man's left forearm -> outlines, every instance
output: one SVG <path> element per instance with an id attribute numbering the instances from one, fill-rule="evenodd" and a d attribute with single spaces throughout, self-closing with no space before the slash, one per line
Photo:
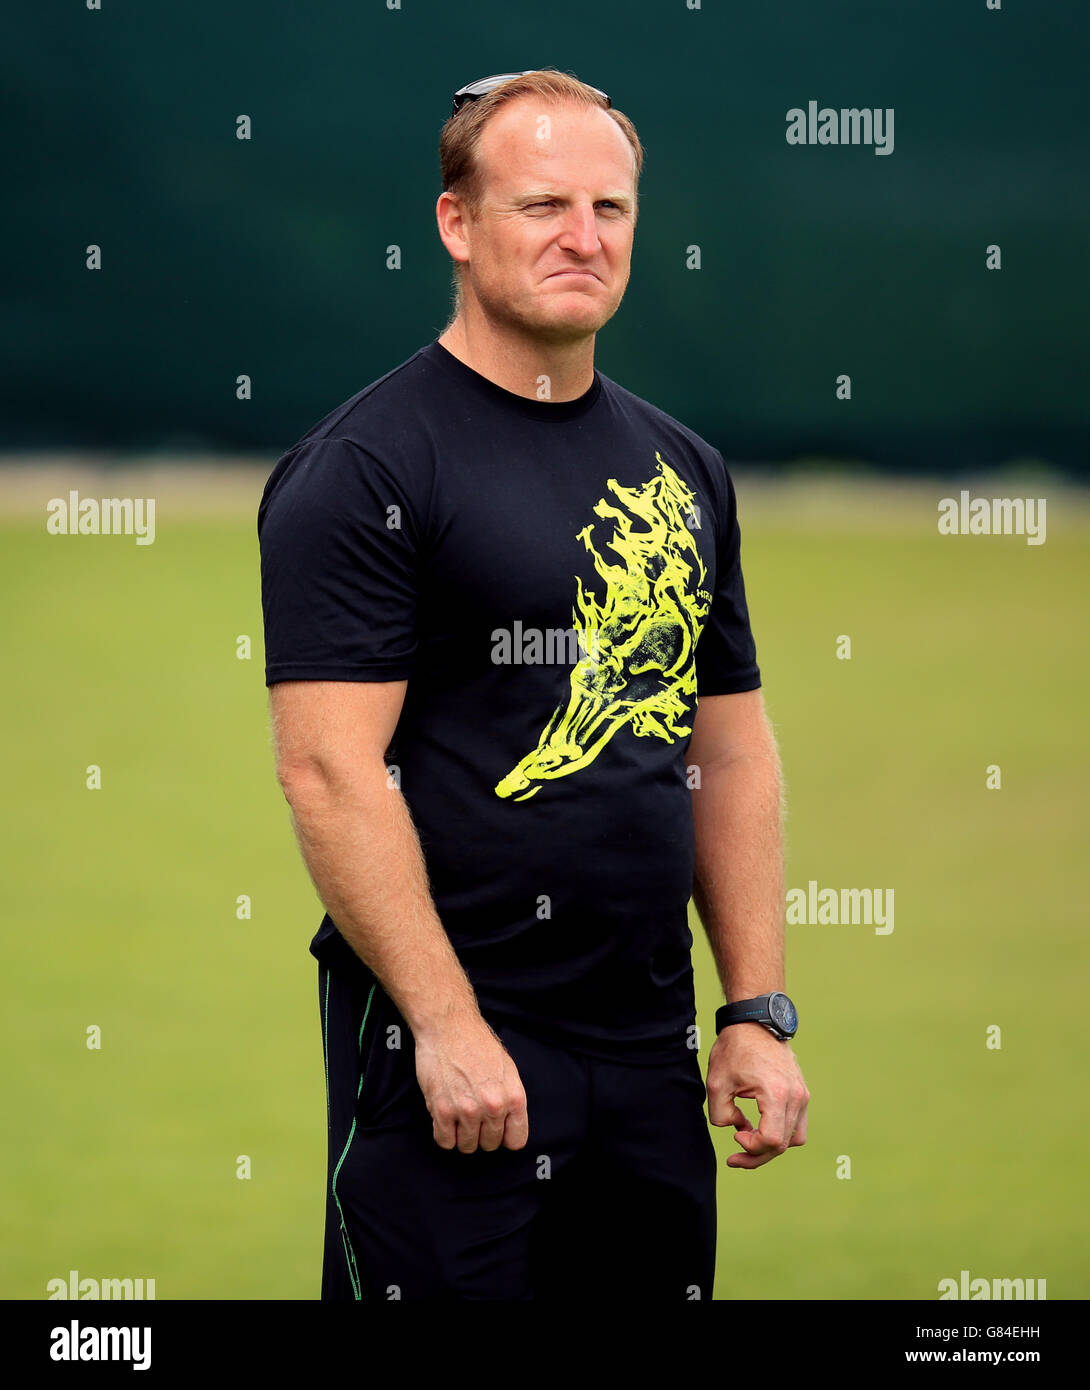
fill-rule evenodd
<path id="1" fill-rule="evenodd" d="M 712 949 L 727 1002 L 785 989 L 782 776 L 776 744 L 770 729 L 766 738 L 747 751 L 713 760 L 700 768 L 700 786 L 692 790 L 695 842 L 694 900 Z"/>

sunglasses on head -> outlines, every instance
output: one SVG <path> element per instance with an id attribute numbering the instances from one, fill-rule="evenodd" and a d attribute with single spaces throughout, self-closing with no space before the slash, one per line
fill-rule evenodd
<path id="1" fill-rule="evenodd" d="M 526 70 L 521 72 L 496 75 L 477 80 L 460 88 L 454 95 L 451 116 L 456 115 L 462 107 L 486 94 L 505 82 L 519 76 L 528 75 L 537 70 Z M 612 104 L 610 97 L 598 89 L 590 89 L 604 99 L 608 107 Z"/>

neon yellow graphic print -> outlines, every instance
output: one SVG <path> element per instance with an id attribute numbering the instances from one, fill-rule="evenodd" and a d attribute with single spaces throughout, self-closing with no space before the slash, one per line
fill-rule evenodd
<path id="1" fill-rule="evenodd" d="M 614 523 L 613 535 L 603 546 L 619 558 L 612 563 L 594 546 L 592 522 L 577 535 L 593 558 L 594 568 L 606 587 L 601 603 L 576 575 L 577 590 L 573 618 L 585 654 L 571 672 L 569 701 L 555 710 L 536 745 L 494 788 L 499 797 L 525 801 L 537 793 L 544 781 L 572 775 L 590 764 L 619 729 L 629 725 L 635 735 L 673 742 L 692 731 L 686 720 L 696 689 L 695 648 L 712 601 L 704 586 L 706 571 L 685 518 L 694 516 L 692 491 L 656 451 L 657 474 L 646 483 L 627 489 L 611 478 L 607 485 L 617 504 L 603 498 L 592 507 L 596 516 Z"/>

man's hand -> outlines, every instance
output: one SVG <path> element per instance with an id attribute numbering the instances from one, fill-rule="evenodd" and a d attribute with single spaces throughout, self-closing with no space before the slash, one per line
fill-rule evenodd
<path id="1" fill-rule="evenodd" d="M 747 1152 L 730 1155 L 726 1166 L 753 1169 L 761 1166 L 791 1147 L 805 1144 L 809 1095 L 792 1048 L 757 1022 L 744 1022 L 725 1026 L 714 1043 L 709 1058 L 707 1084 L 710 1123 L 717 1126 L 733 1125 L 738 1131 L 736 1140 Z M 761 1119 L 756 1131 L 741 1109 L 734 1103 L 735 1097 L 756 1098 Z"/>
<path id="2" fill-rule="evenodd" d="M 468 1153 L 479 1148 L 490 1152 L 502 1146 L 512 1149 L 522 1149 L 528 1138 L 527 1098 L 513 1059 L 485 1020 L 479 1015 L 462 1015 L 416 1039 L 416 1075 L 433 1122 L 434 1139 L 441 1148 Z"/>

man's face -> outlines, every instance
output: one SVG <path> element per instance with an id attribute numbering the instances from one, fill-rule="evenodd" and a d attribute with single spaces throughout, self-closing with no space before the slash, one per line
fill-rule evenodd
<path id="1" fill-rule="evenodd" d="M 486 125 L 481 135 L 479 158 L 484 198 L 476 217 L 468 213 L 462 227 L 470 258 L 463 272 L 463 295 L 476 297 L 490 317 L 552 343 L 574 342 L 596 332 L 610 319 L 620 304 L 628 281 L 636 210 L 634 154 L 626 136 L 604 109 L 548 103 L 530 95 L 507 102 Z"/>

